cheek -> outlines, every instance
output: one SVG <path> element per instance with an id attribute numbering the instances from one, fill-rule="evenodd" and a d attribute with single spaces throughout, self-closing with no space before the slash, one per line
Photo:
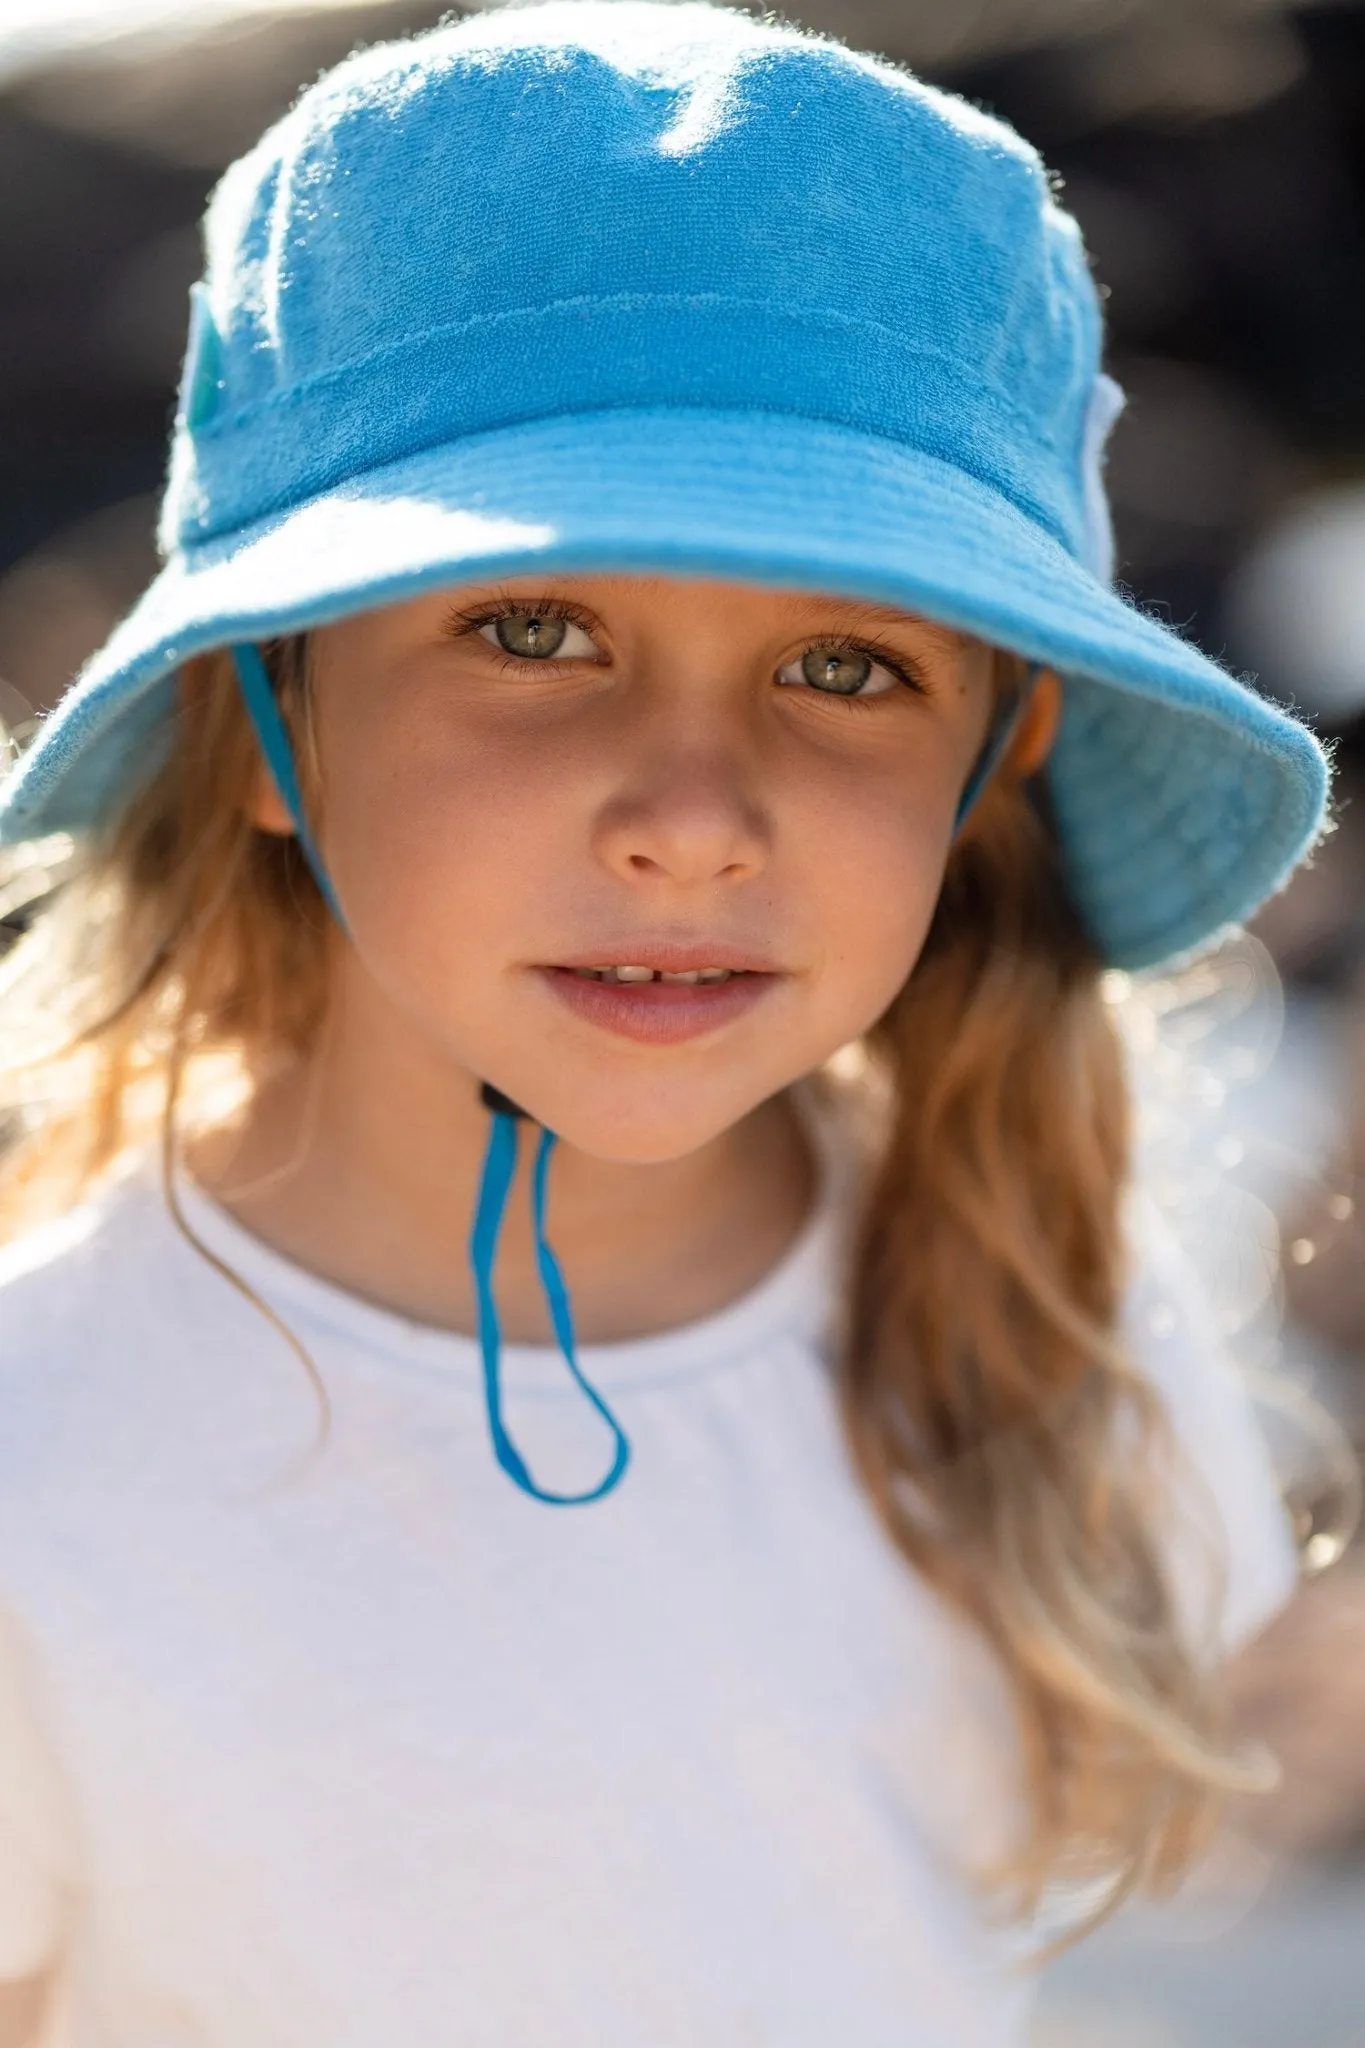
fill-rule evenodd
<path id="1" fill-rule="evenodd" d="M 406 990 L 420 1000 L 423 988 L 477 990 L 480 970 L 504 952 L 523 900 L 531 900 L 548 867 L 553 871 L 559 826 L 554 792 L 522 754 L 487 742 L 462 722 L 397 717 L 376 731 L 339 735 L 323 752 L 326 855 L 357 943 L 372 969 L 397 993 Z"/>
<path id="2" fill-rule="evenodd" d="M 951 840 L 952 816 L 942 792 L 915 788 L 915 779 L 878 781 L 862 784 L 855 801 L 842 804 L 839 815 L 812 819 L 808 843 L 820 854 L 808 861 L 804 889 L 822 934 L 824 971 L 819 978 L 822 1003 L 836 1013 L 843 1040 L 858 1035 L 880 1016 L 915 966 L 934 913 Z"/>

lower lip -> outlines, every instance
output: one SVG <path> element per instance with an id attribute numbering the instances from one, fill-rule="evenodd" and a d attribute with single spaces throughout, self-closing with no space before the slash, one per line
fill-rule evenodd
<path id="1" fill-rule="evenodd" d="M 781 977 L 772 973 L 742 973 L 722 982 L 704 983 L 641 982 L 627 983 L 600 981 L 560 967 L 538 970 L 559 1000 L 581 1017 L 619 1036 L 650 1044 L 667 1045 L 680 1043 L 713 1031 L 747 1013 L 776 987 Z"/>

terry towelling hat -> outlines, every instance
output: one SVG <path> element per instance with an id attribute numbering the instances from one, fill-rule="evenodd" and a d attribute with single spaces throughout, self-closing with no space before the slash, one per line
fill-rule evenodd
<path id="1" fill-rule="evenodd" d="M 164 570 L 70 691 L 0 795 L 0 837 L 92 828 L 112 813 L 169 742 L 177 664 L 209 647 L 265 639 L 443 584 L 531 571 L 594 568 L 718 576 L 864 596 L 922 611 L 1059 670 L 1066 698 L 1049 780 L 1074 898 L 1108 961 L 1138 967 L 1189 949 L 1248 912 L 1281 881 L 1321 826 L 1326 779 L 1322 754 L 1305 731 L 1113 592 L 1101 452 L 1120 397 L 1102 371 L 1099 309 L 1075 223 L 1058 207 L 1036 155 L 1012 130 L 895 69 L 826 41 L 704 4 L 566 0 L 493 13 L 356 55 L 318 83 L 223 179 L 210 207 L 162 523 Z"/>

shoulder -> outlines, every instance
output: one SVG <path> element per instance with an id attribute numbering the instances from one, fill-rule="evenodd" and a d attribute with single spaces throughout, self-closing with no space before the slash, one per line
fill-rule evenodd
<path id="1" fill-rule="evenodd" d="M 60 1475 L 85 1485 L 152 1428 L 157 1415 L 166 1415 L 207 1322 L 204 1287 L 189 1249 L 180 1242 L 152 1177 L 138 1175 L 102 1192 L 96 1199 L 0 1248 L 0 1512 L 9 1527 L 27 1502 L 61 1493 Z"/>
<path id="2" fill-rule="evenodd" d="M 289 1459 L 306 1453 L 317 1439 L 318 1405 L 313 1385 L 269 1310 L 176 1225 L 154 1172 L 144 1170 L 52 1226 L 35 1231 L 0 1250 L 0 1599 L 44 1587 L 102 1547 L 179 1542 L 189 1517 L 216 1511 L 235 1489 L 275 1479 Z"/>
<path id="3" fill-rule="evenodd" d="M 138 1176 L 122 1182 L 75 1209 L 0 1246 L 0 1366 L 44 1355 L 55 1345 L 65 1348 L 84 1325 L 94 1323 L 107 1332 L 122 1307 L 148 1301 L 148 1287 L 165 1265 L 172 1244 L 156 1194 L 147 1180 Z"/>
<path id="4" fill-rule="evenodd" d="M 1162 1404 L 1185 1469 L 1185 1493 L 1175 1504 L 1172 1545 L 1174 1574 L 1191 1609 L 1210 1588 L 1198 1581 L 1212 1567 L 1222 1582 L 1221 1617 L 1217 1633 L 1222 1650 L 1232 1652 L 1257 1633 L 1290 1598 L 1298 1582 L 1298 1561 L 1289 1518 L 1247 1382 L 1230 1351 L 1199 1273 L 1153 1199 L 1139 1190 L 1130 1197 L 1127 1220 L 1131 1275 L 1124 1308 L 1123 1333 L 1132 1359 Z"/>

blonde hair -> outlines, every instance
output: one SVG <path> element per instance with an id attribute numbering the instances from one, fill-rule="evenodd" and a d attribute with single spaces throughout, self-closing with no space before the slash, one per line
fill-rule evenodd
<path id="1" fill-rule="evenodd" d="M 1128 1104 L 1122 1054 L 1094 955 L 1070 906 L 1051 829 L 1023 789 L 995 786 L 952 856 L 931 933 L 915 971 L 868 1039 L 867 1056 L 886 1102 L 878 1155 L 852 1264 L 842 1388 L 848 1434 L 859 1471 L 895 1543 L 923 1579 L 983 1632 L 1004 1663 L 1021 1730 L 1030 1826 L 1018 1851 L 980 1877 L 1026 1917 L 1059 1881 L 1088 1880 L 1094 1921 L 1134 1889 L 1159 1889 L 1180 1877 L 1207 1834 L 1220 1792 L 1263 1784 L 1262 1772 L 1227 1751 L 1209 1643 L 1190 1641 L 1163 1568 L 1161 1528 L 1173 1457 L 1155 1403 L 1116 1338 L 1125 1267 L 1120 1211 L 1128 1164 Z M 72 1200 L 167 1128 L 178 1101 L 230 1070 L 245 1087 L 267 1061 L 309 1053 L 324 1018 L 333 927 L 296 841 L 252 828 L 246 802 L 260 763 L 225 655 L 189 663 L 166 759 L 20 948 L 10 976 L 28 977 L 32 1020 L 64 1007 L 68 1028 L 41 1046 L 34 1022 L 8 1061 L 22 1132 L 8 1153 L 0 1209 L 8 1229 Z M 266 655 L 312 796 L 305 640 L 271 646 Z"/>

